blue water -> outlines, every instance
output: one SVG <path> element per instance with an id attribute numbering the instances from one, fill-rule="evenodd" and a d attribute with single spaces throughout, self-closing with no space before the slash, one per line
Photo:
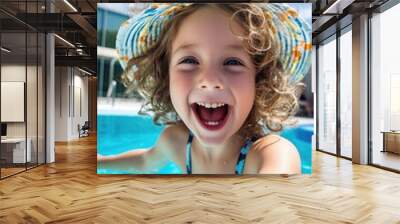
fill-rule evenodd
<path id="1" fill-rule="evenodd" d="M 129 150 L 143 148 L 148 148 L 153 146 L 163 129 L 163 126 L 158 126 L 153 124 L 151 117 L 142 116 L 116 115 L 98 115 L 98 136 L 97 149 L 99 154 L 104 155 L 112 155 L 121 153 Z M 282 132 L 281 136 L 292 142 L 296 147 L 301 157 L 302 169 L 303 174 L 311 174 L 311 137 L 313 133 L 313 124 L 308 124 L 306 125 L 300 125 L 296 127 L 287 129 Z M 156 170 L 151 170 L 147 173 L 168 174 L 178 174 L 183 173 L 178 166 L 171 162 Z M 119 174 L 144 173 L 130 169 L 123 172 L 103 169 L 99 169 L 96 171 L 100 174 Z"/>

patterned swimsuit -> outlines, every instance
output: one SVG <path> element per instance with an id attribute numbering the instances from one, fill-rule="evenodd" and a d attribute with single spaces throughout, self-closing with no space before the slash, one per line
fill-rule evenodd
<path id="1" fill-rule="evenodd" d="M 253 142 L 251 139 L 250 139 L 245 142 L 245 143 L 241 149 L 240 152 L 235 168 L 235 174 L 243 174 L 244 169 L 245 165 L 245 160 Z M 189 131 L 189 135 L 188 140 L 186 147 L 186 164 L 187 174 L 192 174 L 192 164 L 191 151 L 193 138 L 193 134 Z"/>

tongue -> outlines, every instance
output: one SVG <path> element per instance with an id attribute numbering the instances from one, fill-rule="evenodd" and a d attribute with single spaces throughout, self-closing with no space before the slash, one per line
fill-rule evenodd
<path id="1" fill-rule="evenodd" d="M 227 110 L 227 106 L 224 106 L 216 108 L 206 108 L 202 106 L 199 106 L 198 108 L 199 114 L 201 119 L 205 121 L 221 121 L 226 116 Z"/>

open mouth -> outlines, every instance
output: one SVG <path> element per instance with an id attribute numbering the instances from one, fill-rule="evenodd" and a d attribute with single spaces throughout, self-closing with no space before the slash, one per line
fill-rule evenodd
<path id="1" fill-rule="evenodd" d="M 210 103 L 199 102 L 191 104 L 191 107 L 196 116 L 202 125 L 204 127 L 209 130 L 216 130 L 220 129 L 224 126 L 229 115 L 229 105 L 224 103 Z"/>

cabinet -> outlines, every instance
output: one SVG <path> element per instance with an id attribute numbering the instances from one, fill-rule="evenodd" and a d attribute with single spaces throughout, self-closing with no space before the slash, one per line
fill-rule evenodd
<path id="1" fill-rule="evenodd" d="M 383 151 L 381 152 L 390 152 L 400 154 L 400 131 L 391 131 L 387 132 L 382 132 L 383 134 Z"/>
<path id="2" fill-rule="evenodd" d="M 2 139 L 1 142 L 2 155 L 2 159 L 5 159 L 6 163 L 20 163 L 31 162 L 32 155 L 31 152 L 31 147 L 32 143 L 30 138 L 27 139 L 27 146 L 25 151 L 25 138 L 8 138 L 6 139 Z"/>

